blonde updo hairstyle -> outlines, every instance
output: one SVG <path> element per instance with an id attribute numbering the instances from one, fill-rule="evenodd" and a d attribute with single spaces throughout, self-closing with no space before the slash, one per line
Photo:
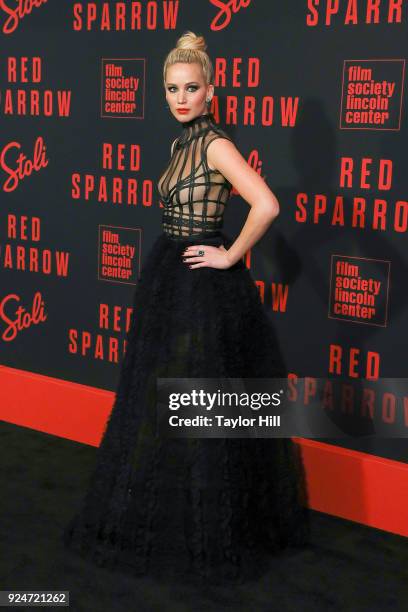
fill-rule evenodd
<path id="1" fill-rule="evenodd" d="M 167 70 L 170 66 L 176 63 L 197 63 L 201 66 L 207 86 L 213 83 L 213 65 L 206 51 L 207 47 L 203 36 L 199 36 L 191 31 L 187 31 L 177 40 L 176 47 L 170 51 L 165 60 L 163 68 L 163 82 L 165 87 Z"/>

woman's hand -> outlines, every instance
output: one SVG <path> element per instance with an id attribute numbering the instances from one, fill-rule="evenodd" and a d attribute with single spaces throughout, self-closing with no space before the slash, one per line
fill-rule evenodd
<path id="1" fill-rule="evenodd" d="M 228 258 L 228 252 L 222 244 L 218 247 L 207 245 L 190 245 L 185 250 L 182 255 L 183 260 L 191 269 L 203 267 L 211 267 L 219 269 L 227 269 L 232 266 Z M 204 251 L 204 255 L 197 255 L 199 250 Z"/>

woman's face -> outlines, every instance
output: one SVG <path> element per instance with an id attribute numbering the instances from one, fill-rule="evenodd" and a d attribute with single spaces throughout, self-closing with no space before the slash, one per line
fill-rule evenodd
<path id="1" fill-rule="evenodd" d="M 179 62 L 170 66 L 167 70 L 165 86 L 166 94 L 166 99 L 172 113 L 180 122 L 186 122 L 199 115 L 207 113 L 206 97 L 211 98 L 214 90 L 212 85 L 206 85 L 202 69 L 198 63 L 183 63 Z M 179 109 L 187 109 L 187 112 L 179 112 Z"/>

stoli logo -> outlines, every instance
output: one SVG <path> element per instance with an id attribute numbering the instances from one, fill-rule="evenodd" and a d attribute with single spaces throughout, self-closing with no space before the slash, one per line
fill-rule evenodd
<path id="1" fill-rule="evenodd" d="M 4 0 L 0 0 L 0 8 L 10 17 L 5 22 L 3 28 L 3 34 L 10 34 L 16 30 L 21 19 L 32 12 L 32 8 L 36 8 L 47 2 L 48 0 L 12 0 L 8 3 Z M 13 6 L 13 8 L 7 5 L 9 4 Z"/>
<path id="2" fill-rule="evenodd" d="M 40 292 L 36 292 L 34 296 L 31 308 L 31 312 L 27 311 L 22 305 L 16 307 L 16 303 L 20 303 L 20 297 L 15 294 L 11 294 L 5 297 L 0 303 L 0 319 L 7 324 L 2 334 L 1 339 L 6 342 L 10 342 L 14 340 L 19 332 L 24 329 L 28 329 L 31 325 L 35 325 L 48 320 L 44 310 L 44 303 Z M 12 316 L 8 316 L 5 312 L 7 307 L 14 310 Z"/>
<path id="3" fill-rule="evenodd" d="M 49 161 L 46 157 L 46 148 L 42 137 L 40 135 L 36 141 L 34 147 L 33 160 L 31 161 L 24 153 L 20 153 L 17 158 L 15 166 L 8 165 L 6 161 L 6 156 L 9 151 L 13 149 L 21 149 L 20 143 L 16 142 L 11 142 L 4 147 L 0 154 L 0 167 L 8 176 L 2 187 L 3 191 L 8 192 L 14 191 L 18 186 L 21 179 L 31 175 L 34 170 L 38 171 L 48 165 Z"/>
<path id="4" fill-rule="evenodd" d="M 228 26 L 231 21 L 233 13 L 237 13 L 243 8 L 247 8 L 251 4 L 252 0 L 231 0 L 227 1 L 221 0 L 210 0 L 210 3 L 221 9 L 217 14 L 212 21 L 210 25 L 211 29 L 215 31 L 221 30 Z"/>

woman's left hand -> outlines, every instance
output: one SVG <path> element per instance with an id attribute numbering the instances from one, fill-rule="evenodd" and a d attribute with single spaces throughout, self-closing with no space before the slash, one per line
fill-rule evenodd
<path id="1" fill-rule="evenodd" d="M 182 259 L 191 269 L 203 267 L 211 267 L 219 269 L 227 269 L 232 266 L 228 258 L 228 252 L 222 244 L 218 247 L 208 245 L 189 245 L 182 254 Z M 196 255 L 200 250 L 204 251 L 204 255 Z"/>

